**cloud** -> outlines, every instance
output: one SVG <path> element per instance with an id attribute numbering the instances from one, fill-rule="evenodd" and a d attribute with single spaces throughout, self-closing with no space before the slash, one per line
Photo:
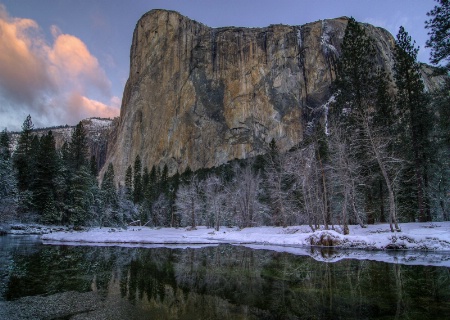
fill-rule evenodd
<path id="1" fill-rule="evenodd" d="M 62 33 L 61 29 L 57 26 L 56 25 L 52 25 L 50 28 L 51 33 L 55 40 L 59 35 L 63 34 Z"/>
<path id="2" fill-rule="evenodd" d="M 116 101 L 117 97 L 111 97 L 111 106 L 96 100 L 90 99 L 74 91 L 69 97 L 67 106 L 70 111 L 70 115 L 75 115 L 81 119 L 89 117 L 93 115 L 93 114 L 100 115 L 103 117 L 113 117 L 117 116 L 118 109 L 116 105 Z"/>
<path id="3" fill-rule="evenodd" d="M 25 103 L 29 104 L 33 102 L 35 96 L 41 92 L 53 89 L 53 83 L 51 78 L 47 73 L 45 55 L 41 54 L 46 50 L 39 39 L 34 38 L 39 30 L 38 25 L 31 19 L 9 18 L 5 10 L 4 6 L 0 5 L 0 85 L 3 95 L 20 103 Z"/>
<path id="4" fill-rule="evenodd" d="M 92 86 L 100 91 L 105 95 L 110 95 L 111 82 L 107 79 L 104 71 L 99 65 L 97 58 L 92 55 L 84 43 L 78 38 L 74 36 L 66 34 L 61 34 L 56 37 L 53 46 L 48 53 L 48 58 L 54 71 L 53 75 L 58 83 L 69 84 L 73 86 L 77 86 L 76 90 L 81 90 Z"/>
<path id="5" fill-rule="evenodd" d="M 119 115 L 120 104 L 116 103 L 119 98 L 111 96 L 111 83 L 96 57 L 89 50 L 85 43 L 80 39 L 72 35 L 65 34 L 55 25 L 51 26 L 50 31 L 53 37 L 52 42 L 47 41 L 37 23 L 30 19 L 10 17 L 4 6 L 0 4 L 0 97 L 3 105 L 0 111 L 0 126 L 12 126 L 11 130 L 17 130 L 21 124 L 7 123 L 12 119 L 17 117 L 10 114 L 31 114 L 35 124 L 39 123 L 43 125 L 73 124 L 84 118 L 93 116 L 112 117 Z M 88 97 L 95 96 L 96 100 Z"/>

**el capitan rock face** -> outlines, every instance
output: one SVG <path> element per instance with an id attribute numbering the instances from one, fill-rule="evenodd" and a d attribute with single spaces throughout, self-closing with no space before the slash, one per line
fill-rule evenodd
<path id="1" fill-rule="evenodd" d="M 188 166 L 194 169 L 219 165 L 235 158 L 244 158 L 262 153 L 273 137 L 282 151 L 288 149 L 302 140 L 310 121 L 323 116 L 326 103 L 331 97 L 331 84 L 335 77 L 336 63 L 338 59 L 347 21 L 346 17 L 320 21 L 299 26 L 274 25 L 264 28 L 241 28 L 235 27 L 211 28 L 172 11 L 154 10 L 144 15 L 138 22 L 134 32 L 130 56 L 130 74 L 124 90 L 120 119 L 114 138 L 110 143 L 106 162 L 112 162 L 119 181 L 123 181 L 126 168 L 133 164 L 136 154 L 140 156 L 144 165 L 150 169 L 152 165 L 168 165 L 170 173 L 181 172 Z M 384 29 L 366 25 L 366 30 L 374 37 L 377 48 L 377 61 L 391 71 L 393 64 L 393 54 L 394 38 Z"/>

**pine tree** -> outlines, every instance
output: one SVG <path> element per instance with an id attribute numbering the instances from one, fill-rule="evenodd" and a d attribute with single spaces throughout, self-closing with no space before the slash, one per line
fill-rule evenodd
<path id="1" fill-rule="evenodd" d="M 114 169 L 112 163 L 109 163 L 101 184 L 101 202 L 102 204 L 101 213 L 96 215 L 100 216 L 98 217 L 98 223 L 102 226 L 106 224 L 111 225 L 122 225 L 123 223 L 122 218 L 118 216 L 119 203 L 119 199 L 116 187 L 114 182 L 115 178 Z"/>
<path id="2" fill-rule="evenodd" d="M 91 175 L 95 177 L 98 175 L 98 168 L 97 161 L 95 155 L 92 155 L 89 163 Z"/>
<path id="3" fill-rule="evenodd" d="M 59 173 L 57 177 L 55 182 L 56 186 L 56 190 L 54 202 L 56 207 L 59 212 L 63 212 L 67 210 L 68 202 L 68 194 L 70 185 L 71 173 L 71 161 L 69 143 L 65 141 L 58 153 L 59 155 Z"/>
<path id="4" fill-rule="evenodd" d="M 154 166 L 152 166 L 152 169 L 150 173 L 149 185 L 150 191 L 150 198 L 149 198 L 151 202 L 155 201 L 160 192 L 159 188 L 160 180 L 159 169 L 158 169 Z"/>
<path id="5" fill-rule="evenodd" d="M 135 159 L 133 170 L 133 201 L 136 203 L 140 203 L 142 200 L 142 177 L 141 173 L 142 169 L 141 161 L 139 155 L 137 155 Z"/>
<path id="6" fill-rule="evenodd" d="M 30 115 L 28 115 L 22 126 L 22 130 L 19 138 L 17 147 L 14 156 L 14 165 L 16 169 L 17 173 L 17 178 L 18 188 L 20 192 L 27 190 L 30 182 L 31 182 L 31 173 L 30 160 L 33 156 L 31 152 L 32 150 L 32 144 L 33 136 L 32 131 L 34 127 Z"/>
<path id="7" fill-rule="evenodd" d="M 71 140 L 68 146 L 68 153 L 66 156 L 68 170 L 67 175 L 67 196 L 65 208 L 65 214 L 63 218 L 63 222 L 78 225 L 84 224 L 87 218 L 90 205 L 95 202 L 96 195 L 93 187 L 96 185 L 95 181 L 88 166 L 88 147 L 86 134 L 82 122 L 79 122 L 72 134 Z"/>
<path id="8" fill-rule="evenodd" d="M 130 164 L 127 168 L 125 176 L 125 191 L 124 189 L 125 197 L 129 200 L 133 200 L 133 173 L 131 165 Z"/>
<path id="9" fill-rule="evenodd" d="M 168 178 L 169 180 L 168 173 L 168 168 L 167 164 L 165 164 L 162 171 L 160 181 L 160 192 L 165 194 L 167 195 L 169 191 L 169 187 Z"/>
<path id="10" fill-rule="evenodd" d="M 426 42 L 426 46 L 431 48 L 431 61 L 433 64 L 437 64 L 443 61 L 447 61 L 446 69 L 450 71 L 450 0 L 436 0 L 439 4 L 434 9 L 427 13 L 427 16 L 432 18 L 425 22 L 426 28 L 430 30 L 428 34 L 431 38 Z"/>
<path id="11" fill-rule="evenodd" d="M 91 191 L 92 183 L 92 178 L 89 170 L 86 166 L 82 166 L 70 176 L 71 178 L 68 196 L 69 206 L 64 222 L 77 226 L 83 225 L 88 217 L 89 208 L 91 204 L 94 199 L 94 195 Z"/>
<path id="12" fill-rule="evenodd" d="M 143 184 L 143 202 L 141 216 L 141 220 L 145 220 L 146 223 L 152 215 L 152 211 L 153 205 L 157 198 L 157 193 L 156 195 L 157 190 L 156 185 L 157 187 L 157 178 L 156 169 L 154 165 L 149 173 L 147 168 L 144 169 L 144 173 L 142 178 Z"/>
<path id="13" fill-rule="evenodd" d="M 375 85 L 374 79 L 375 73 L 375 48 L 373 40 L 370 36 L 366 34 L 364 27 L 357 22 L 354 18 L 350 18 L 346 27 L 343 42 L 341 49 L 342 51 L 340 59 L 338 63 L 338 69 L 336 83 L 337 94 L 336 103 L 337 108 L 335 111 L 337 118 L 348 120 L 352 125 L 352 116 L 354 112 L 364 110 L 368 105 L 367 101 L 374 101 Z"/>
<path id="14" fill-rule="evenodd" d="M 67 165 L 71 164 L 70 163 L 70 150 L 69 143 L 65 141 L 60 150 L 61 157 L 61 160 Z"/>
<path id="15" fill-rule="evenodd" d="M 271 159 L 272 157 L 272 161 L 276 161 L 276 159 L 278 155 L 279 151 L 275 140 L 276 139 L 272 138 L 269 144 L 269 155 Z"/>
<path id="16" fill-rule="evenodd" d="M 185 170 L 182 174 L 182 176 L 186 178 L 186 179 L 183 180 L 187 180 L 185 181 L 189 180 L 193 173 L 192 169 L 188 166 L 190 165 L 188 165 Z"/>
<path id="17" fill-rule="evenodd" d="M 50 195 L 46 200 L 44 208 L 42 213 L 42 217 L 41 219 L 43 223 L 48 224 L 60 223 L 60 217 L 57 210 L 53 197 L 53 195 Z"/>
<path id="18" fill-rule="evenodd" d="M 450 79 L 447 78 L 443 88 L 433 93 L 431 106 L 433 111 L 436 115 L 432 131 L 430 135 L 435 146 L 435 151 L 430 161 L 430 197 L 433 202 L 431 206 L 434 215 L 433 218 L 450 220 L 450 199 L 448 196 L 448 190 L 450 190 L 450 101 Z"/>
<path id="19" fill-rule="evenodd" d="M 145 195 L 147 191 L 148 186 L 149 188 L 150 178 L 150 174 L 147 167 L 145 167 L 143 172 L 142 179 L 142 192 L 145 198 Z"/>
<path id="20" fill-rule="evenodd" d="M 35 181 L 37 172 L 37 155 L 39 154 L 40 150 L 40 146 L 41 140 L 38 135 L 33 135 L 33 137 L 31 143 L 31 151 L 32 157 L 28 160 L 29 174 L 30 179 L 29 186 L 29 190 L 33 191 L 33 186 L 34 186 L 33 182 Z"/>
<path id="21" fill-rule="evenodd" d="M 345 32 L 342 47 L 342 51 L 337 70 L 337 77 L 335 82 L 336 100 L 332 112 L 332 127 L 344 133 L 345 141 L 335 140 L 347 144 L 346 148 L 363 166 L 357 177 L 353 176 L 351 185 L 344 188 L 349 194 L 348 198 L 349 206 L 358 220 L 360 220 L 358 212 L 363 206 L 368 216 L 368 222 L 374 222 L 370 209 L 371 197 L 371 186 L 372 164 L 366 142 L 367 138 L 362 119 L 372 117 L 374 102 L 376 98 L 376 84 L 375 47 L 373 39 L 366 33 L 365 28 L 354 19 L 350 17 Z M 360 194 L 366 197 L 364 205 L 358 205 Z M 326 180 L 324 174 L 324 195 L 327 195 L 326 188 Z M 326 141 L 326 136 L 319 141 Z M 319 161 L 323 168 L 323 161 Z M 327 205 L 328 200 L 324 200 Z M 327 212 L 326 216 L 331 215 Z"/>
<path id="22" fill-rule="evenodd" d="M 72 169 L 75 171 L 79 170 L 81 167 L 87 165 L 88 153 L 88 145 L 86 133 L 83 125 L 81 120 L 76 126 L 72 134 L 71 141 L 69 145 Z"/>
<path id="23" fill-rule="evenodd" d="M 447 77 L 443 86 L 438 92 L 433 93 L 433 99 L 432 101 L 433 111 L 437 116 L 437 125 L 433 127 L 432 136 L 436 137 L 436 155 L 432 157 L 433 174 L 432 179 L 434 180 L 432 194 L 435 201 L 434 207 L 436 214 L 441 214 L 445 220 L 450 220 L 450 214 L 448 208 L 450 205 L 447 193 L 450 183 L 449 173 L 450 171 L 450 163 L 449 159 L 450 151 L 450 79 Z M 430 30 L 428 34 L 430 37 L 426 44 L 426 46 L 431 48 L 431 57 L 430 61 L 434 64 L 447 63 L 442 73 L 450 72 L 450 1 L 446 0 L 435 0 L 439 3 L 426 15 L 431 18 L 425 22 L 425 27 Z"/>
<path id="24" fill-rule="evenodd" d="M 373 39 L 367 34 L 364 27 L 353 18 L 350 18 L 346 27 L 342 47 L 342 51 L 340 59 L 338 63 L 337 76 L 335 83 L 337 95 L 336 99 L 334 115 L 334 121 L 341 124 L 345 131 L 354 153 L 360 158 L 360 161 L 367 161 L 367 152 L 364 143 L 360 143 L 364 140 L 364 131 L 361 126 L 361 116 L 367 116 L 374 111 L 372 110 L 376 95 L 376 82 L 375 47 Z M 366 172 L 366 177 L 370 173 Z"/>
<path id="25" fill-rule="evenodd" d="M 373 122 L 376 127 L 386 129 L 392 131 L 392 127 L 394 124 L 395 119 L 394 106 L 394 100 L 392 96 L 389 91 L 390 83 L 388 74 L 382 69 L 378 68 L 376 76 L 376 89 L 375 110 Z"/>
<path id="26" fill-rule="evenodd" d="M 412 163 L 405 171 L 406 176 L 404 180 L 407 181 L 408 177 L 414 177 L 415 182 L 414 186 L 416 197 L 416 206 L 418 213 L 418 217 L 420 221 L 425 221 L 430 218 L 427 213 L 427 203 L 425 191 L 428 179 L 427 167 L 429 159 L 429 148 L 431 144 L 429 138 L 429 134 L 431 126 L 431 116 L 428 110 L 428 100 L 424 90 L 424 86 L 420 74 L 420 66 L 417 60 L 418 49 L 404 28 L 401 26 L 397 38 L 395 52 L 395 62 L 394 67 L 397 90 L 397 108 L 399 112 L 399 133 L 401 136 L 405 154 Z M 403 190 L 405 195 L 411 194 L 411 191 Z"/>
<path id="27" fill-rule="evenodd" d="M 109 163 L 109 164 L 102 181 L 101 188 L 103 192 L 104 202 L 105 200 L 106 205 L 109 205 L 116 208 L 118 199 L 117 198 L 117 192 L 114 181 L 115 179 L 114 169 L 112 163 Z"/>
<path id="28" fill-rule="evenodd" d="M 158 183 L 158 181 L 157 170 L 155 166 L 153 165 L 151 170 L 150 173 L 150 177 L 149 179 L 150 183 L 154 184 Z"/>
<path id="29" fill-rule="evenodd" d="M 5 220 L 14 216 L 17 203 L 17 183 L 13 168 L 10 150 L 10 140 L 6 128 L 0 135 L 0 204 L 0 221 Z"/>
<path id="30" fill-rule="evenodd" d="M 57 152 L 55 146 L 55 140 L 51 130 L 47 135 L 42 136 L 40 140 L 38 153 L 36 155 L 36 163 L 35 178 L 32 183 L 33 195 L 33 203 L 38 212 L 42 214 L 50 202 L 50 206 L 54 206 L 54 200 L 56 192 L 56 180 L 59 173 L 59 161 Z M 47 217 L 46 219 L 48 223 L 55 223 L 58 221 L 50 221 Z"/>
<path id="31" fill-rule="evenodd" d="M 11 158 L 10 145 L 10 138 L 8 133 L 6 129 L 4 129 L 0 134 L 0 158 L 4 160 L 8 160 Z"/>

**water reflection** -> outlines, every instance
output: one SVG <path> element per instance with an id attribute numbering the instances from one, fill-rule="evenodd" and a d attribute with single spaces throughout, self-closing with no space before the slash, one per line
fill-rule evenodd
<path id="1" fill-rule="evenodd" d="M 42 304 L 42 299 L 50 300 L 50 305 L 56 305 L 63 298 L 73 304 L 72 311 L 59 310 L 56 306 L 53 313 L 68 319 L 112 318 L 143 319 L 372 319 L 447 319 L 450 314 L 450 269 L 441 267 L 409 266 L 360 260 L 344 260 L 334 263 L 319 262 L 311 258 L 284 253 L 224 245 L 197 249 L 187 249 L 54 246 L 34 246 L 33 250 L 11 250 L 10 255 L 10 264 L 4 290 L 2 298 L 7 301 L 0 302 L 0 319 L 2 310 L 15 310 L 26 299 L 27 305 Z M 36 318 L 50 317 L 34 311 Z M 78 306 L 77 301 L 85 301 L 83 306 Z M 326 257 L 330 252 L 322 252 Z"/>

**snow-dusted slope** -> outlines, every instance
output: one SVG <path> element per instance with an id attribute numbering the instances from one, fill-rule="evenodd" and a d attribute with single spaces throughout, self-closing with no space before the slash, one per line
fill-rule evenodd
<path id="1" fill-rule="evenodd" d="M 89 148 L 90 156 L 95 156 L 97 161 L 98 168 L 101 168 L 105 162 L 106 158 L 106 153 L 108 148 L 109 136 L 111 131 L 114 126 L 114 119 L 100 118 L 90 118 L 82 120 L 82 121 L 87 137 Z M 60 149 L 65 142 L 70 142 L 73 131 L 75 127 L 66 125 L 64 126 L 46 128 L 37 128 L 32 132 L 40 137 L 47 134 L 51 130 L 55 140 L 56 149 Z M 18 140 L 20 136 L 20 132 L 15 132 L 11 134 L 11 150 L 14 151 L 17 147 Z"/>

